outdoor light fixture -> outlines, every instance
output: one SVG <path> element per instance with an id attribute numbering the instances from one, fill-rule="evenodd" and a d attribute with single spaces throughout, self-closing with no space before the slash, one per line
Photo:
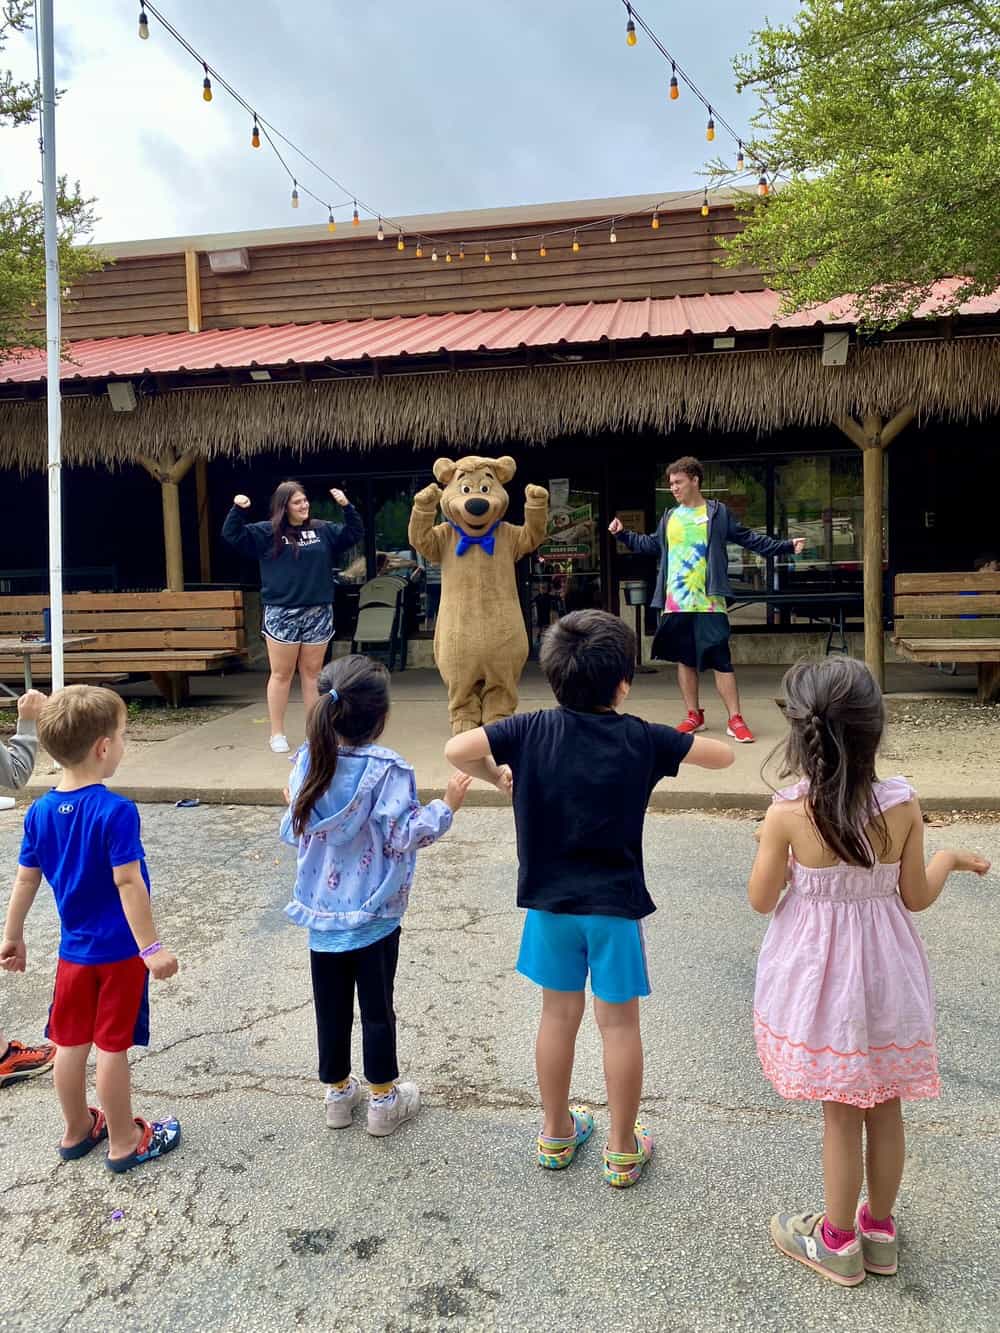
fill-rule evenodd
<path id="1" fill-rule="evenodd" d="M 734 350 L 736 341 L 734 336 L 718 336 L 713 338 L 712 345 L 714 350 Z"/>
<path id="2" fill-rule="evenodd" d="M 613 244 L 617 242 L 617 236 L 615 228 L 615 224 L 612 220 L 611 230 L 609 236 L 609 243 Z"/>
<path id="3" fill-rule="evenodd" d="M 208 73 L 207 63 L 203 61 L 203 67 L 205 72 L 205 76 L 203 82 L 203 100 L 207 102 L 211 102 L 213 97 L 211 82 Z"/>
<path id="4" fill-rule="evenodd" d="M 432 262 L 438 262 L 438 254 L 436 248 L 433 247 L 431 257 Z"/>
<path id="5" fill-rule="evenodd" d="M 574 230 L 572 242 L 572 249 L 573 253 L 579 253 L 581 248 L 576 230 Z"/>
<path id="6" fill-rule="evenodd" d="M 706 129 L 706 139 L 710 142 L 714 141 L 715 135 L 715 124 L 711 106 L 709 106 L 709 117 Z"/>
<path id="7" fill-rule="evenodd" d="M 701 208 L 701 214 L 704 218 L 709 216 L 709 206 L 707 194 L 707 188 L 704 193 Z"/>
<path id="8" fill-rule="evenodd" d="M 669 96 L 671 100 L 677 100 L 679 97 L 679 85 L 676 73 L 676 65 L 672 61 L 672 72 L 669 87 Z"/>
<path id="9" fill-rule="evenodd" d="M 108 382 L 107 389 L 113 412 L 133 412 L 137 406 L 137 400 L 135 390 L 131 381 Z"/>
<path id="10" fill-rule="evenodd" d="M 849 350 L 850 334 L 846 331 L 828 331 L 823 333 L 821 365 L 839 367 L 846 364 Z"/>
<path id="11" fill-rule="evenodd" d="M 651 229 L 656 230 L 660 228 L 660 220 L 658 211 L 654 210 L 651 220 Z"/>
<path id="12" fill-rule="evenodd" d="M 265 369 L 251 369 L 249 372 L 251 380 L 258 382 L 267 382 L 271 380 L 271 372 Z"/>
<path id="13" fill-rule="evenodd" d="M 251 144 L 253 148 L 259 149 L 261 145 L 259 126 L 255 115 L 254 117 L 251 138 Z"/>
<path id="14" fill-rule="evenodd" d="M 739 141 L 737 158 L 736 159 L 736 169 L 741 172 L 744 170 L 745 162 L 742 141 Z"/>
<path id="15" fill-rule="evenodd" d="M 416 258 L 420 259 L 423 255 L 422 242 L 418 237 L 415 253 Z"/>
<path id="16" fill-rule="evenodd" d="M 545 243 L 545 239 L 543 236 L 539 249 L 539 255 L 541 258 L 545 258 L 547 254 L 547 248 Z"/>
<path id="17" fill-rule="evenodd" d="M 518 262 L 518 256 L 516 246 L 512 245 L 510 256 L 511 262 Z"/>
<path id="18" fill-rule="evenodd" d="M 453 261 L 450 250 L 446 252 L 445 261 L 447 264 L 451 264 Z"/>
<path id="19" fill-rule="evenodd" d="M 636 30 L 632 14 L 631 5 L 626 5 L 628 17 L 626 27 L 626 41 L 629 46 L 635 46 L 637 41 Z"/>
<path id="20" fill-rule="evenodd" d="M 384 227 L 382 218 L 379 216 L 376 236 L 379 241 L 384 241 L 385 237 Z"/>
<path id="21" fill-rule="evenodd" d="M 492 259 L 488 249 L 484 250 L 484 258 L 483 262 L 486 264 L 492 263 Z"/>
<path id="22" fill-rule="evenodd" d="M 299 194 L 297 188 L 297 181 L 293 181 L 293 189 L 291 195 L 291 206 L 294 210 L 299 208 Z"/>
<path id="23" fill-rule="evenodd" d="M 355 199 L 352 218 L 352 225 L 356 227 L 360 225 L 360 220 L 357 202 Z"/>
<path id="24" fill-rule="evenodd" d="M 758 194 L 762 197 L 769 195 L 769 186 L 765 174 L 762 172 L 758 184 Z"/>
<path id="25" fill-rule="evenodd" d="M 138 22 L 138 35 L 140 39 L 148 40 L 149 34 L 148 18 L 143 6 L 141 7 Z"/>
<path id="26" fill-rule="evenodd" d="M 222 274 L 248 272 L 251 266 L 247 249 L 231 249 L 207 253 L 210 271 L 215 274 Z"/>
<path id="27" fill-rule="evenodd" d="M 399 233 L 397 240 L 397 247 L 396 247 L 399 252 L 403 252 L 405 249 L 405 242 L 403 234 Z"/>

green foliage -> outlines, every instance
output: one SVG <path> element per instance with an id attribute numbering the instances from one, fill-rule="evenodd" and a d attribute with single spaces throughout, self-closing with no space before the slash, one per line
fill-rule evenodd
<path id="1" fill-rule="evenodd" d="M 24 191 L 14 196 L 0 198 L 0 355 L 16 347 L 44 345 L 44 333 L 39 320 L 45 297 L 44 219 L 41 200 Z M 57 205 L 59 238 L 60 280 L 64 287 L 70 286 L 102 263 L 95 253 L 78 242 L 91 232 L 94 222 L 90 200 L 83 197 L 78 182 L 71 187 L 65 178 L 59 179 Z M 0 71 L 0 127 L 29 124 L 37 115 L 38 89 L 34 83 L 17 82 L 11 73 Z M 10 0 L 0 7 L 0 50 L 11 33 L 27 30 L 32 6 L 29 0 Z"/>
<path id="2" fill-rule="evenodd" d="M 773 194 L 740 203 L 746 230 L 724 242 L 729 266 L 750 263 L 763 270 L 790 312 L 851 292 L 862 324 L 886 328 L 909 318 L 940 277 L 961 277 L 959 290 L 935 307 L 945 313 L 973 295 L 992 292 L 1000 281 L 1000 2 L 955 3 L 950 0 L 806 0 L 790 26 L 756 32 L 752 51 L 734 62 L 740 86 L 755 90 L 761 100 L 746 158 L 778 179 Z"/>

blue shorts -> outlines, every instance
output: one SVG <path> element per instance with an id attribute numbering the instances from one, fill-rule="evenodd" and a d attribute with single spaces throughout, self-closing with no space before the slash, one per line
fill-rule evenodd
<path id="1" fill-rule="evenodd" d="M 314 645 L 327 643 L 334 635 L 332 604 L 291 607 L 269 605 L 264 608 L 262 631 L 265 636 L 279 643 Z"/>
<path id="2" fill-rule="evenodd" d="M 651 993 L 646 957 L 644 931 L 642 921 L 599 915 L 565 914 L 529 909 L 526 915 L 516 970 L 543 988 L 568 992 L 585 991 L 589 971 L 593 995 L 608 1003 L 624 1003 Z"/>

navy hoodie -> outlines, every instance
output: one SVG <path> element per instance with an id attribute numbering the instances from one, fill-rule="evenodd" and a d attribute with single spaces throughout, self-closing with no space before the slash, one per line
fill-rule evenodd
<path id="1" fill-rule="evenodd" d="M 299 529 L 299 542 L 283 538 L 277 557 L 273 555 L 274 536 L 270 521 L 247 523 L 245 510 L 233 505 L 221 530 L 223 538 L 245 556 L 260 560 L 261 600 L 265 606 L 297 607 L 331 604 L 334 593 L 333 559 L 337 554 L 354 546 L 362 540 L 364 531 L 360 516 L 353 505 L 345 507 L 345 524 L 339 524 L 312 519 L 308 526 Z"/>

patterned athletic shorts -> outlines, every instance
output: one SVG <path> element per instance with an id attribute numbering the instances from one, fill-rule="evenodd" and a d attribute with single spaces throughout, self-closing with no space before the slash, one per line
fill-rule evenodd
<path id="1" fill-rule="evenodd" d="M 334 629 L 332 604 L 320 604 L 300 607 L 268 606 L 264 608 L 262 631 L 265 636 L 280 643 L 314 645 L 328 642 L 333 636 Z"/>

